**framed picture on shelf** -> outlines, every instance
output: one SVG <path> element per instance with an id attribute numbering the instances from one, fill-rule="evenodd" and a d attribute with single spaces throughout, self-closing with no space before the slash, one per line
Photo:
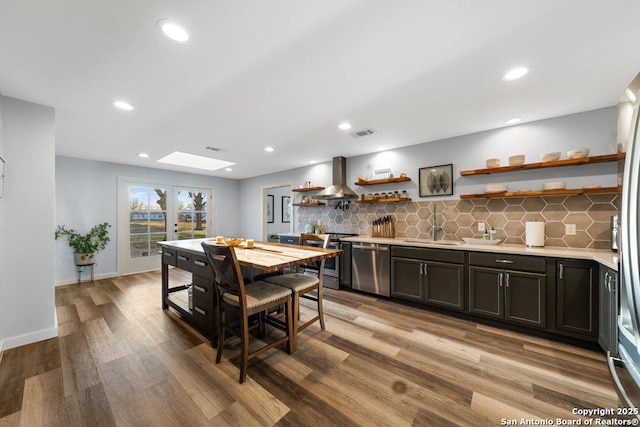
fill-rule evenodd
<path id="1" fill-rule="evenodd" d="M 267 195 L 267 223 L 274 223 L 274 195 Z"/>
<path id="2" fill-rule="evenodd" d="M 419 171 L 419 196 L 421 197 L 440 196 L 453 195 L 453 183 L 452 164 L 443 165 L 420 168 Z"/>
<path id="3" fill-rule="evenodd" d="M 290 196 L 282 196 L 281 200 L 282 216 L 282 223 L 290 223 L 291 219 L 291 200 Z"/>

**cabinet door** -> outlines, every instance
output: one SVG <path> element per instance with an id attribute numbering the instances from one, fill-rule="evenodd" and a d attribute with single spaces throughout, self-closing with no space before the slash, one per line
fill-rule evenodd
<path id="1" fill-rule="evenodd" d="M 546 285 L 545 275 L 541 274 L 521 272 L 507 270 L 504 274 L 505 304 L 505 319 L 515 323 L 524 324 L 528 326 L 543 328 L 546 326 Z"/>
<path id="2" fill-rule="evenodd" d="M 557 326 L 558 330 L 594 337 L 598 337 L 598 293 L 596 277 L 597 271 L 595 263 L 587 261 L 567 261 L 563 260 L 557 262 L 557 284 L 556 288 L 557 296 Z"/>
<path id="3" fill-rule="evenodd" d="M 422 261 L 394 257 L 392 260 L 392 296 L 398 298 L 415 301 L 424 301 L 424 288 L 422 284 Z"/>
<path id="4" fill-rule="evenodd" d="M 600 265 L 599 286 L 599 323 L 598 342 L 604 351 L 610 351 L 613 356 L 617 355 L 617 305 L 617 272 L 606 267 Z"/>
<path id="5" fill-rule="evenodd" d="M 455 264 L 432 262 L 427 262 L 423 268 L 425 288 L 425 299 L 427 303 L 446 307 L 458 310 L 464 310 L 464 266 Z"/>
<path id="6" fill-rule="evenodd" d="M 469 269 L 469 312 L 475 314 L 495 318 L 504 318 L 504 294 L 502 282 L 503 276 L 503 270 L 471 266 Z"/>

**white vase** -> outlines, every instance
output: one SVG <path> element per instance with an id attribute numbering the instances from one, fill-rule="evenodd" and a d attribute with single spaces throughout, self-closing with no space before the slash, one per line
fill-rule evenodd
<path id="1" fill-rule="evenodd" d="M 75 263 L 77 265 L 89 265 L 94 263 L 93 256 L 92 254 L 86 254 L 74 253 Z"/>

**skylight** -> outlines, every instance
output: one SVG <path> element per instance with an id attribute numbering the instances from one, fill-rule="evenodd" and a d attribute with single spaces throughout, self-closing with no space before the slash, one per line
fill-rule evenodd
<path id="1" fill-rule="evenodd" d="M 192 168 L 212 171 L 228 167 L 236 163 L 211 158 L 176 151 L 156 161 L 161 163 Z"/>

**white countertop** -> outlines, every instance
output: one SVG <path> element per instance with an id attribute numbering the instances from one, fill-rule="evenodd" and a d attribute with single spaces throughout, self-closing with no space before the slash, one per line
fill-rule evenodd
<path id="1" fill-rule="evenodd" d="M 396 238 L 390 238 L 359 236 L 341 238 L 340 241 L 353 242 L 386 244 L 390 245 L 420 247 L 481 252 L 503 253 L 563 258 L 592 260 L 617 271 L 618 267 L 618 254 L 609 250 L 603 250 L 572 248 L 552 247 L 530 248 L 523 245 L 503 244 L 492 245 L 486 244 L 471 244 L 463 242 L 459 242 L 459 244 L 445 244 L 453 241 L 444 241 L 440 243 L 424 239 Z"/>

